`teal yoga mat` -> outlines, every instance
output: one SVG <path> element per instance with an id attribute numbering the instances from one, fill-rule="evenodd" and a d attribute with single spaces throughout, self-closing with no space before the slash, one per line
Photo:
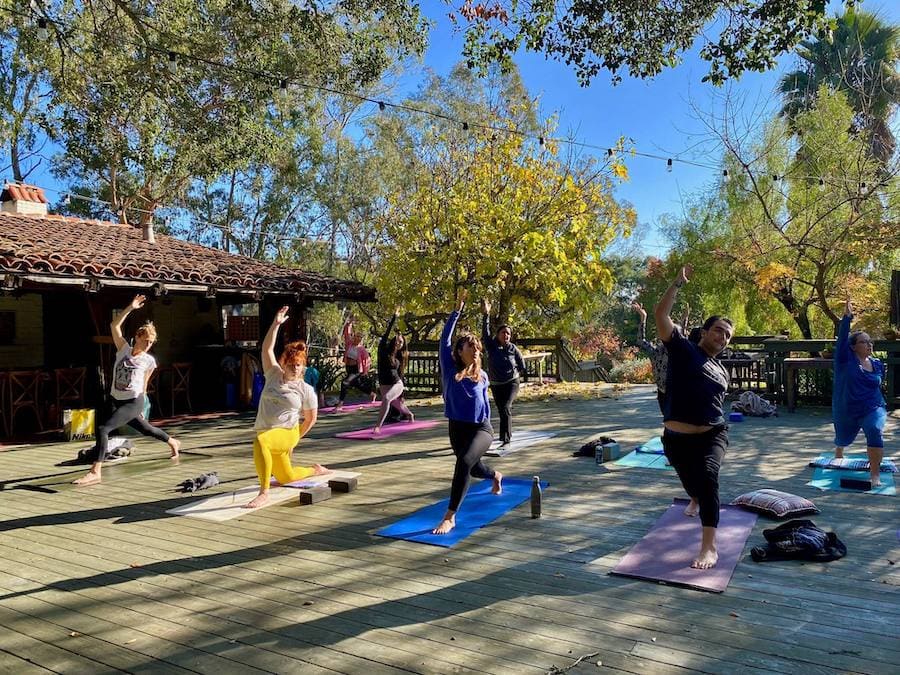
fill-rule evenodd
<path id="1" fill-rule="evenodd" d="M 666 459 L 664 455 L 637 452 L 635 450 L 614 462 L 617 466 L 670 470 L 675 471 L 671 466 L 666 464 Z"/>
<path id="2" fill-rule="evenodd" d="M 642 453 L 660 455 L 664 454 L 664 449 L 661 438 L 657 436 L 653 438 L 649 441 L 635 448 L 635 452 Z"/>
<path id="3" fill-rule="evenodd" d="M 816 468 L 811 481 L 805 484 L 823 490 L 828 490 L 859 493 L 862 491 L 841 487 L 840 482 L 841 478 L 851 478 L 861 480 L 870 480 L 869 472 L 841 470 L 832 470 L 821 468 Z M 866 492 L 864 494 L 896 495 L 896 489 L 893 474 L 889 473 L 880 473 L 882 486 Z"/>

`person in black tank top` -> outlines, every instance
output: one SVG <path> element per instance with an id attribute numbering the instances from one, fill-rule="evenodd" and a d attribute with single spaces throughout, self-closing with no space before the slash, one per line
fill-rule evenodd
<path id="1" fill-rule="evenodd" d="M 701 549 L 690 567 L 705 569 L 715 566 L 718 559 L 715 539 L 719 516 L 719 471 L 728 443 L 727 431 L 723 411 L 724 400 L 729 384 L 728 372 L 716 358 L 727 346 L 733 334 L 733 323 L 725 317 L 711 316 L 704 324 L 697 345 L 687 339 L 677 330 L 670 316 L 678 290 L 688 281 L 694 269 L 688 264 L 681 271 L 655 308 L 657 331 L 668 351 L 668 367 L 663 408 L 665 430 L 663 440 L 665 455 L 677 473 L 691 501 L 685 511 L 686 516 L 700 516 L 702 531 Z"/>

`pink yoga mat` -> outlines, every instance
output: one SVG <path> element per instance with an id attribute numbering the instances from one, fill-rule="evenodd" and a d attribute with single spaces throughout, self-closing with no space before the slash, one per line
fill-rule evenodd
<path id="1" fill-rule="evenodd" d="M 376 401 L 372 402 L 367 401 L 361 403 L 345 404 L 338 413 L 350 412 L 365 409 L 376 408 L 380 406 L 380 402 Z M 336 406 L 325 407 L 319 408 L 319 414 L 331 414 L 336 412 Z"/>
<path id="2" fill-rule="evenodd" d="M 372 427 L 369 427 L 349 432 L 336 433 L 335 437 L 344 439 L 363 440 L 378 440 L 417 430 L 434 428 L 440 422 L 436 420 L 427 420 L 429 421 L 400 422 L 383 426 L 378 436 L 373 435 Z"/>
<path id="3" fill-rule="evenodd" d="M 716 541 L 718 552 L 718 563 L 714 568 L 704 570 L 694 569 L 689 566 L 699 550 L 701 538 L 701 525 L 699 518 L 685 516 L 683 512 L 688 500 L 676 499 L 656 522 L 647 534 L 633 546 L 610 574 L 636 578 L 689 587 L 695 589 L 721 593 L 725 591 L 741 555 L 747 539 L 757 519 L 757 514 L 735 507 L 726 505 L 721 508 Z"/>

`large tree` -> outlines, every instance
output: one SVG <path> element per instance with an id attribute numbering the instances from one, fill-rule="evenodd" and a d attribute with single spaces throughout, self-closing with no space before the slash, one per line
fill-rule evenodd
<path id="1" fill-rule="evenodd" d="M 783 101 L 782 114 L 793 125 L 798 115 L 811 109 L 822 85 L 845 93 L 855 113 L 853 128 L 869 137 L 872 154 L 885 164 L 893 157 L 896 142 L 890 124 L 900 100 L 900 74 L 897 69 L 900 59 L 900 27 L 887 24 L 872 13 L 849 10 L 835 19 L 833 26 L 819 33 L 812 39 L 803 41 L 796 51 L 800 61 L 799 68 L 782 77 L 779 88 Z"/>
<path id="2" fill-rule="evenodd" d="M 804 338 L 813 338 L 813 309 L 835 327 L 840 319 L 839 308 L 846 294 L 864 287 L 859 281 L 900 245 L 900 236 L 893 196 L 897 189 L 897 166 L 888 171 L 870 155 L 867 142 L 850 130 L 854 114 L 844 94 L 821 86 L 812 109 L 795 118 L 801 144 L 798 150 L 782 120 L 772 120 L 759 140 L 745 143 L 746 135 L 729 128 L 720 130 L 720 137 L 728 152 L 725 163 L 728 173 L 718 194 L 725 211 L 724 225 L 699 245 L 709 259 L 729 268 L 729 272 L 778 301 L 793 318 Z"/>
<path id="3" fill-rule="evenodd" d="M 541 0 L 530 2 L 491 0 L 481 2 L 466 0 L 457 4 L 456 20 L 466 24 L 465 54 L 472 66 L 483 67 L 491 63 L 509 64 L 513 55 L 521 48 L 545 54 L 572 67 L 582 84 L 586 85 L 602 70 L 608 70 L 617 81 L 624 70 L 634 77 L 651 77 L 678 63 L 682 54 L 701 40 L 700 56 L 710 63 L 710 72 L 703 78 L 717 84 L 746 71 L 762 71 L 774 67 L 778 56 L 792 49 L 801 40 L 826 24 L 827 0 L 659 0 L 652 2 L 629 0 L 594 0 L 590 2 L 563 2 L 559 0 Z"/>
<path id="4" fill-rule="evenodd" d="M 536 107 L 515 77 L 501 85 L 470 89 L 470 75 L 457 70 L 458 79 L 442 85 L 451 109 L 466 110 L 489 125 L 465 127 L 447 120 L 408 120 L 401 111 L 398 119 L 382 121 L 379 133 L 389 135 L 391 148 L 401 159 L 392 165 L 407 168 L 387 196 L 379 258 L 379 292 L 386 305 L 402 304 L 411 314 L 429 316 L 448 311 L 460 289 L 468 289 L 470 297 L 491 299 L 497 321 L 514 320 L 517 326 L 540 325 L 543 331 L 564 327 L 612 286 L 612 274 L 603 254 L 616 237 L 631 230 L 635 217 L 633 210 L 614 199 L 613 186 L 627 173 L 617 157 L 598 159 L 574 156 L 552 139 L 554 122 L 538 118 Z M 521 133 L 534 125 L 547 141 Z"/>
<path id="5" fill-rule="evenodd" d="M 277 143 L 277 131 L 269 122 L 280 98 L 301 111 L 319 106 L 322 88 L 352 92 L 378 79 L 395 58 L 422 51 L 424 25 L 415 6 L 399 0 L 378 3 L 377 7 L 351 0 L 301 6 L 289 0 L 250 2 L 175 0 L 124 2 L 72 3 L 62 0 L 36 5 L 34 20 L 46 19 L 51 47 L 43 64 L 51 92 L 48 114 L 60 120 L 59 140 L 64 150 L 57 172 L 68 181 L 101 185 L 123 217 L 149 218 L 158 206 L 180 200 L 193 180 L 213 181 L 268 159 L 270 148 Z"/>

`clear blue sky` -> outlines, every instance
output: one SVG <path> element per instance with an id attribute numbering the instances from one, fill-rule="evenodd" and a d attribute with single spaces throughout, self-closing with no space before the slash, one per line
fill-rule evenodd
<path id="1" fill-rule="evenodd" d="M 665 71 L 653 80 L 641 80 L 625 77 L 621 84 L 612 86 L 607 75 L 601 73 L 587 89 L 579 85 L 573 71 L 564 65 L 535 54 L 520 54 L 516 58 L 524 83 L 531 94 L 540 96 L 544 116 L 559 112 L 561 134 L 571 133 L 577 140 L 602 147 L 611 146 L 621 135 L 633 139 L 635 150 L 665 156 L 679 157 L 707 164 L 717 165 L 721 157 L 709 141 L 709 135 L 693 110 L 692 104 L 706 112 L 712 111 L 725 90 L 701 82 L 709 66 L 694 53 L 687 54 L 681 66 Z M 683 197 L 712 185 L 720 175 L 716 171 L 675 163 L 672 173 L 667 172 L 664 161 L 636 157 L 627 159 L 631 180 L 617 190 L 618 197 L 633 203 L 637 210 L 639 221 L 647 226 L 642 247 L 646 253 L 660 255 L 666 250 L 666 243 L 654 227 L 662 213 L 680 213 Z M 447 18 L 447 6 L 442 2 L 424 3 L 429 17 L 438 24 L 431 34 L 424 65 L 444 77 L 461 58 L 463 36 Z M 765 73 L 748 73 L 730 85 L 737 96 L 745 97 L 748 106 L 763 106 L 777 111 L 778 99 L 774 92 L 780 75 L 796 67 L 797 60 L 792 54 L 781 58 L 778 69 Z M 900 23 L 900 3 L 896 0 L 866 0 L 860 7 L 894 23 Z M 406 94 L 415 89 L 421 78 L 406 77 L 402 84 Z M 832 2 L 832 13 L 841 9 L 842 4 Z"/>

